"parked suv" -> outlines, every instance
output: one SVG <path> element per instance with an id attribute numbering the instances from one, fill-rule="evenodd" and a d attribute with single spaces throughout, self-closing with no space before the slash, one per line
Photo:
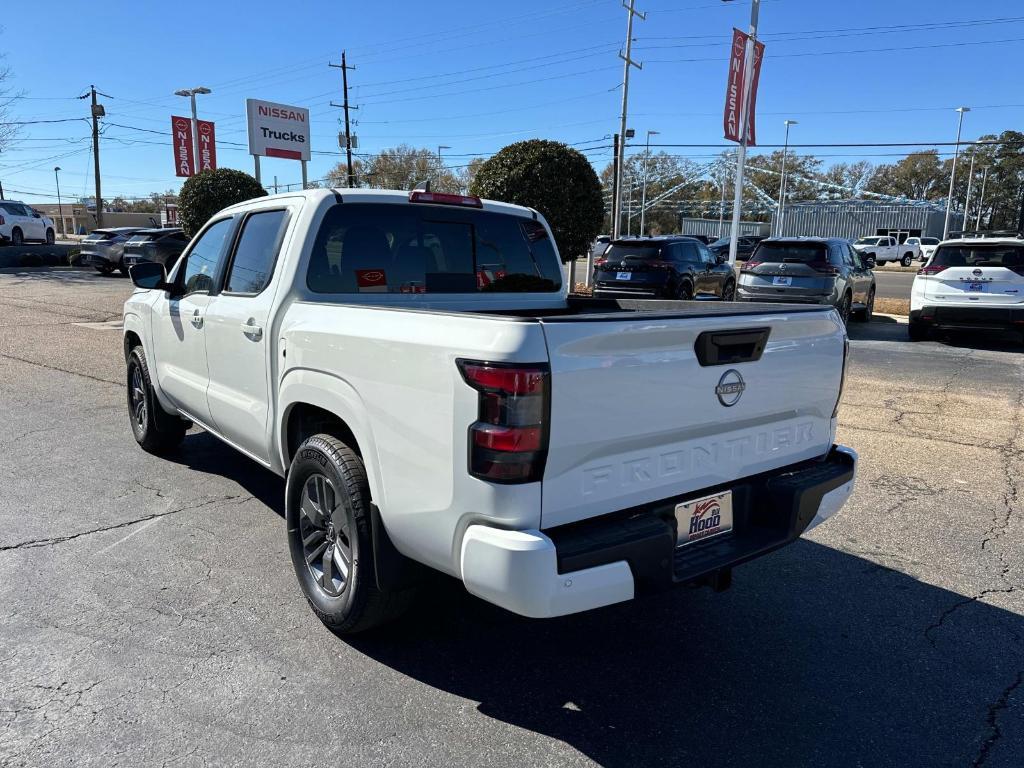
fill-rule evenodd
<path id="1" fill-rule="evenodd" d="M 87 235 L 82 242 L 80 256 L 81 264 L 91 264 L 102 274 L 109 275 L 116 269 L 120 269 L 124 275 L 129 271 L 122 261 L 124 246 L 131 236 L 144 230 L 138 227 L 120 227 L 122 228 L 97 229 Z"/>
<path id="2" fill-rule="evenodd" d="M 932 328 L 971 328 L 1024 330 L 1024 240 L 1013 238 L 974 238 L 943 241 L 915 278 L 912 288 L 909 321 L 909 338 L 914 341 L 925 339 Z"/>
<path id="3" fill-rule="evenodd" d="M 0 244 L 8 244 L 19 246 L 28 241 L 36 241 L 49 244 L 55 243 L 55 234 L 54 223 L 52 219 L 44 216 L 27 205 L 18 201 L 6 200 L 0 200 Z"/>
<path id="4" fill-rule="evenodd" d="M 141 230 L 130 236 L 123 246 L 123 264 L 125 268 L 144 262 L 159 262 L 168 268 L 172 267 L 190 240 L 180 228 L 157 228 Z"/>
<path id="5" fill-rule="evenodd" d="M 651 297 L 686 300 L 697 298 L 733 300 L 735 293 L 735 278 L 733 270 L 713 255 L 706 245 L 695 239 L 687 237 L 662 237 L 612 241 L 601 262 L 596 265 L 594 295 L 600 297 Z"/>
<path id="6" fill-rule="evenodd" d="M 846 240 L 835 238 L 781 238 L 763 240 L 741 270 L 736 300 L 830 304 L 836 308 L 845 323 L 852 314 L 858 320 L 869 321 L 873 312 L 875 293 L 875 280 L 873 272 L 865 266 L 860 256 Z"/>
<path id="7" fill-rule="evenodd" d="M 738 237 L 737 242 L 737 261 L 746 261 L 753 252 L 756 247 L 764 238 L 761 236 L 748 235 Z M 708 247 L 716 256 L 723 256 L 728 257 L 729 250 L 730 238 L 723 237 L 711 243 Z"/>
<path id="8" fill-rule="evenodd" d="M 940 238 L 930 237 L 908 237 L 905 243 L 907 245 L 916 246 L 919 260 L 926 263 L 940 243 Z"/>

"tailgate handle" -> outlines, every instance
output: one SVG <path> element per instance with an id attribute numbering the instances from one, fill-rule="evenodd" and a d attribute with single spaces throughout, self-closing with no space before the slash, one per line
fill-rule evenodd
<path id="1" fill-rule="evenodd" d="M 756 361 L 760 359 L 767 344 L 771 329 L 767 327 L 750 329 L 702 332 L 696 339 L 695 350 L 699 364 L 706 367 Z"/>

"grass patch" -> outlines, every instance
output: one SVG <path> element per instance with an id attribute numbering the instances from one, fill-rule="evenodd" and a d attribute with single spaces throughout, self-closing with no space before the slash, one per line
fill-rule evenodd
<path id="1" fill-rule="evenodd" d="M 880 313 L 905 316 L 909 315 L 910 303 L 909 299 L 875 298 L 874 311 Z"/>

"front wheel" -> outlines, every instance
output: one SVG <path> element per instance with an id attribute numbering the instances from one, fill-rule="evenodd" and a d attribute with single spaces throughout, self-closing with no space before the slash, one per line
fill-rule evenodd
<path id="1" fill-rule="evenodd" d="M 145 355 L 141 346 L 136 346 L 129 355 L 127 367 L 127 395 L 129 414 L 134 437 L 140 446 L 146 451 L 158 455 L 169 452 L 181 443 L 187 430 L 187 423 L 178 417 L 165 413 L 157 401 L 152 386 Z"/>
<path id="2" fill-rule="evenodd" d="M 913 261 L 913 257 L 911 253 L 905 253 L 902 259 L 901 263 L 903 267 L 910 267 Z"/>
<path id="3" fill-rule="evenodd" d="M 399 615 L 409 604 L 412 592 L 381 591 L 376 585 L 370 514 L 370 493 L 363 461 L 353 450 L 332 435 L 317 434 L 302 442 L 291 463 L 286 486 L 286 525 L 289 550 L 298 581 L 312 610 L 330 630 L 340 635 L 365 631 Z"/>

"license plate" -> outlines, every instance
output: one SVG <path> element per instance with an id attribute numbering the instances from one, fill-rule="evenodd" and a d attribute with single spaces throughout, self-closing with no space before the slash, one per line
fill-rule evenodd
<path id="1" fill-rule="evenodd" d="M 675 508 L 675 515 L 677 522 L 677 547 L 730 532 L 733 526 L 732 491 L 725 492 L 678 504 Z"/>
<path id="2" fill-rule="evenodd" d="M 631 279 L 633 273 L 629 272 L 620 272 L 622 271 L 616 273 L 616 280 L 623 280 L 627 281 Z"/>
<path id="3" fill-rule="evenodd" d="M 967 290 L 970 292 L 984 292 L 984 283 L 978 282 L 969 282 L 967 285 Z"/>
<path id="4" fill-rule="evenodd" d="M 774 276 L 773 279 L 773 285 L 780 286 L 790 286 L 792 283 L 792 276 Z"/>

